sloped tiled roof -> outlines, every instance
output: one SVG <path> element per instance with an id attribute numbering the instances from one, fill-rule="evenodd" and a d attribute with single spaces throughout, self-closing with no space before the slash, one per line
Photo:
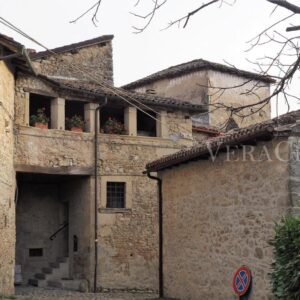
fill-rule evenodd
<path id="1" fill-rule="evenodd" d="M 243 77 L 264 82 L 269 83 L 275 82 L 272 78 L 255 73 L 238 69 L 234 67 L 227 66 L 222 64 L 216 63 L 201 59 L 190 61 L 182 64 L 176 65 L 160 71 L 138 80 L 127 84 L 122 87 L 126 89 L 131 89 L 140 87 L 146 84 L 162 79 L 168 78 L 172 78 L 189 73 L 202 70 L 213 70 L 222 72 Z"/>
<path id="2" fill-rule="evenodd" d="M 234 130 L 226 134 L 203 142 L 187 150 L 183 150 L 171 155 L 165 156 L 146 165 L 146 170 L 149 172 L 155 172 L 159 171 L 185 163 L 203 158 L 208 157 L 210 153 L 214 153 L 229 146 L 241 145 L 259 138 L 273 137 L 274 133 L 279 126 L 284 126 L 285 130 L 291 129 L 292 126 L 295 125 L 296 121 L 300 119 L 300 110 L 280 116 L 280 117 L 243 128 Z"/>
<path id="3" fill-rule="evenodd" d="M 167 107 L 196 112 L 202 112 L 207 110 L 207 106 L 193 104 L 186 101 L 182 101 L 177 99 L 162 97 L 156 95 L 131 92 L 105 84 L 105 86 L 91 82 L 74 78 L 66 78 L 50 77 L 40 76 L 41 78 L 50 82 L 56 85 L 61 88 L 67 89 L 84 93 L 94 94 L 96 96 L 102 96 L 107 95 L 115 98 L 119 98 L 123 97 L 127 99 L 137 105 L 138 105 L 138 102 L 149 105 Z M 136 103 L 133 101 L 136 100 Z"/>
<path id="4" fill-rule="evenodd" d="M 1 45 L 9 51 L 9 54 L 11 51 L 11 54 L 15 54 L 15 57 L 11 58 L 11 60 L 12 64 L 16 66 L 19 69 L 26 72 L 30 72 L 32 71 L 30 67 L 29 66 L 27 59 L 25 57 L 25 53 L 23 52 L 25 49 L 23 45 L 12 38 L 0 33 L 0 45 Z"/>
<path id="5" fill-rule="evenodd" d="M 50 50 L 56 53 L 61 53 L 75 50 L 87 47 L 94 45 L 101 44 L 111 41 L 114 37 L 113 35 L 104 35 L 99 37 L 83 41 L 80 42 L 67 45 L 52 49 Z M 32 59 L 36 59 L 44 57 L 51 55 L 51 52 L 47 51 L 40 51 L 42 52 L 32 53 L 31 56 Z"/>

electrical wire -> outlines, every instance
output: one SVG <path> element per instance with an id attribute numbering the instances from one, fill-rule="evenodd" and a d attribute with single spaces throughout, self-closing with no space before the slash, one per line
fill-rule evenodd
<path id="1" fill-rule="evenodd" d="M 108 91 L 113 94 L 120 98 L 129 104 L 158 122 L 164 124 L 163 122 L 139 107 L 139 106 L 126 99 L 125 96 L 134 101 L 140 105 L 153 112 L 157 115 L 161 115 L 162 114 L 138 100 L 134 98 L 125 91 L 116 91 L 116 88 L 112 86 L 108 83 L 103 80 L 96 77 L 92 74 L 81 68 L 73 63 L 68 63 L 68 65 L 87 76 L 91 80 L 102 88 L 107 92 Z M 43 48 L 47 51 L 56 56 L 58 56 L 58 54 L 27 34 L 7 20 L 0 16 L 0 23 L 1 23 L 9 28 L 33 42 Z M 187 129 L 183 127 L 178 123 L 177 126 L 187 132 Z M 124 96 L 121 94 L 123 93 L 126 95 Z M 167 123 L 166 125 L 169 127 L 170 128 Z"/>

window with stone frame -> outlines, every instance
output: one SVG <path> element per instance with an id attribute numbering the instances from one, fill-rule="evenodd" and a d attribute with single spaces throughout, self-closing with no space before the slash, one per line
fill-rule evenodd
<path id="1" fill-rule="evenodd" d="M 139 110 L 138 109 L 137 116 L 137 135 L 140 136 L 146 136 L 155 137 L 157 136 L 156 127 L 156 118 L 157 118 L 156 114 L 151 111 L 147 111 L 147 114 Z"/>
<path id="2" fill-rule="evenodd" d="M 106 192 L 107 198 L 106 207 L 109 208 L 125 208 L 126 183 L 124 182 L 114 182 L 108 181 L 106 184 Z"/>

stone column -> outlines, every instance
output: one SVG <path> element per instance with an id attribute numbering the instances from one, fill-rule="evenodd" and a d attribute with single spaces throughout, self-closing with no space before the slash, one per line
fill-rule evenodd
<path id="1" fill-rule="evenodd" d="M 25 105 L 24 118 L 24 124 L 25 126 L 29 126 L 30 120 L 30 94 L 27 92 L 25 92 L 25 103 L 24 107 Z"/>
<path id="2" fill-rule="evenodd" d="M 169 133 L 167 121 L 167 112 L 165 111 L 160 111 L 160 114 L 157 114 L 157 119 L 160 120 L 156 122 L 156 127 L 157 137 L 166 138 L 170 137 L 169 136 Z"/>
<path id="3" fill-rule="evenodd" d="M 98 108 L 99 104 L 93 103 L 88 103 L 84 105 L 84 113 L 85 127 L 85 131 L 88 132 L 95 132 L 95 110 Z M 98 127 L 100 131 L 100 125 L 99 127 L 100 121 L 99 112 L 98 117 Z"/>
<path id="4" fill-rule="evenodd" d="M 54 129 L 65 130 L 65 99 L 60 98 L 56 98 L 51 100 L 51 128 Z"/>
<path id="5" fill-rule="evenodd" d="M 137 136 L 137 109 L 134 107 L 126 107 L 124 111 L 124 116 L 125 128 L 129 136 Z"/>

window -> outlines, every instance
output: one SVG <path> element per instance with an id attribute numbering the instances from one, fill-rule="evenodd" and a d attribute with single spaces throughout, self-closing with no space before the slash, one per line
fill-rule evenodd
<path id="1" fill-rule="evenodd" d="M 29 112 L 30 124 L 28 125 L 35 126 L 35 122 L 39 123 L 41 118 L 44 120 L 45 125 L 49 126 L 50 129 L 51 127 L 50 121 L 51 119 L 51 98 L 46 96 L 35 94 L 30 94 L 29 105 Z M 38 121 L 36 121 L 34 116 L 39 116 L 39 117 Z"/>
<path id="2" fill-rule="evenodd" d="M 107 208 L 125 208 L 125 186 L 126 188 L 125 182 L 107 182 L 107 188 L 106 186 L 107 196 Z"/>
<path id="3" fill-rule="evenodd" d="M 32 248 L 30 249 L 29 250 L 29 256 L 32 257 L 39 257 L 43 256 L 43 248 Z"/>
<path id="4" fill-rule="evenodd" d="M 100 111 L 100 129 L 102 133 L 113 134 L 125 134 L 124 121 L 124 108 L 122 107 L 108 107 L 104 106 Z"/>
<path id="5" fill-rule="evenodd" d="M 66 130 L 71 130 L 73 126 L 74 127 L 81 128 L 79 129 L 84 130 L 84 102 L 67 100 L 65 102 L 65 126 Z"/>
<path id="6" fill-rule="evenodd" d="M 147 111 L 148 115 L 140 111 L 138 111 L 137 114 L 137 135 L 140 136 L 149 136 L 153 137 L 157 136 L 156 127 L 156 122 L 155 118 L 157 118 L 156 114 L 151 111 Z M 152 119 L 149 115 L 153 116 L 153 118 Z"/>

